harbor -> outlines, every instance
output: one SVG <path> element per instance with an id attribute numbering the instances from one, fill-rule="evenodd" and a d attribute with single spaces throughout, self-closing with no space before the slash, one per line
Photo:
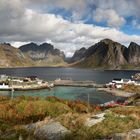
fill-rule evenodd
<path id="1" fill-rule="evenodd" d="M 128 92 L 123 90 L 124 85 L 126 85 L 129 87 L 130 85 L 139 86 L 139 81 L 137 81 L 129 79 L 114 79 L 110 82 L 105 84 L 98 84 L 94 81 L 90 80 L 86 80 L 82 81 L 83 80 L 78 81 L 70 79 L 62 79 L 58 78 L 58 79 L 52 81 L 48 81 L 40 79 L 35 76 L 17 77 L 10 76 L 4 75 L 0 75 L 0 91 L 5 90 L 7 91 L 8 90 L 12 92 L 12 93 L 15 91 L 25 91 L 36 90 L 40 90 L 45 89 L 49 91 L 54 89 L 55 91 L 55 87 L 65 87 L 67 90 L 69 86 L 70 87 L 76 87 L 83 88 L 81 87 L 88 88 L 92 88 L 100 92 L 100 91 L 102 92 L 103 91 L 114 96 L 119 97 L 125 97 L 127 98 L 135 96 L 136 93 L 132 92 Z"/>
<path id="2" fill-rule="evenodd" d="M 17 91 L 34 90 L 45 89 L 50 89 L 50 87 L 47 81 L 42 81 L 44 80 L 39 79 L 35 76 L 19 77 L 15 77 L 4 75 L 0 75 L 0 90 L 4 90 Z"/>
<path id="3" fill-rule="evenodd" d="M 17 91 L 34 90 L 45 89 L 49 89 L 49 90 L 55 86 L 64 86 L 81 87 L 89 87 L 98 88 L 102 88 L 105 86 L 102 84 L 97 84 L 93 81 L 81 81 L 65 80 L 61 80 L 60 78 L 53 81 L 48 81 L 42 80 L 38 78 L 35 76 L 19 77 L 15 77 L 4 75 L 0 75 L 0 90 L 12 90 Z"/>

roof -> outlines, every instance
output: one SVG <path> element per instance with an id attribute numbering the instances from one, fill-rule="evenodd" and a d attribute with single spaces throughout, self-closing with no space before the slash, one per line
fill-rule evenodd
<path id="1" fill-rule="evenodd" d="M 123 79 L 124 82 L 127 82 L 131 79 Z"/>
<path id="2" fill-rule="evenodd" d="M 123 79 L 117 78 L 112 79 L 116 81 L 121 81 Z"/>

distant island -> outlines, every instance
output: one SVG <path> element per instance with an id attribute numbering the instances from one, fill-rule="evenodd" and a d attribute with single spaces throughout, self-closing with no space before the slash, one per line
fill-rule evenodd
<path id="1" fill-rule="evenodd" d="M 74 55 L 71 58 L 67 59 L 63 51 L 61 51 L 57 49 L 52 45 L 48 43 L 44 43 L 40 45 L 34 44 L 36 43 L 31 43 L 21 46 L 18 48 L 13 47 L 9 44 L 3 43 L 5 44 L 0 44 L 0 67 L 33 67 L 33 66 L 37 67 L 41 66 L 66 67 L 77 67 L 84 68 L 105 69 L 113 69 L 111 70 L 118 69 L 116 70 L 123 69 L 139 69 L 140 67 L 140 57 L 139 59 L 140 53 L 140 46 L 132 41 L 128 47 L 127 47 L 117 42 L 113 41 L 109 39 L 104 39 L 99 42 L 95 44 L 87 49 L 86 48 L 82 48 L 79 50 L 75 51 Z"/>

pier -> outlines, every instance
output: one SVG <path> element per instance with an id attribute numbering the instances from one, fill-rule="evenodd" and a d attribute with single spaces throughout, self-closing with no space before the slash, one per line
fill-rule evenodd
<path id="1" fill-rule="evenodd" d="M 97 84 L 93 81 L 79 81 L 67 80 L 63 80 L 59 79 L 57 80 L 56 80 L 53 82 L 54 86 L 68 86 L 83 87 L 91 87 L 98 88 L 102 88 L 105 86 L 101 84 Z"/>

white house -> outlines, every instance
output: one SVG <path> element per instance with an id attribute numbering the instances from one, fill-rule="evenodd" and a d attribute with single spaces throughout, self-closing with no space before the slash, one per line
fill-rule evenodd
<path id="1" fill-rule="evenodd" d="M 130 79 L 114 79 L 113 78 L 112 83 L 121 84 L 135 84 L 135 81 L 133 81 Z"/>
<path id="2" fill-rule="evenodd" d="M 1 83 L 0 86 L 1 91 L 3 89 L 10 89 L 9 85 L 5 84 L 6 83 Z"/>
<path id="3" fill-rule="evenodd" d="M 119 84 L 123 84 L 123 79 L 122 79 L 116 78 L 118 79 L 113 79 L 112 82 L 113 83 Z"/>
<path id="4" fill-rule="evenodd" d="M 110 86 L 118 88 L 122 88 L 122 85 L 125 84 L 137 84 L 138 85 L 139 84 L 140 86 L 140 81 L 139 83 L 135 83 L 137 82 L 130 80 L 132 79 L 123 79 L 115 78 L 117 79 L 113 79 L 111 83 L 110 81 L 107 85 L 108 86 Z"/>

